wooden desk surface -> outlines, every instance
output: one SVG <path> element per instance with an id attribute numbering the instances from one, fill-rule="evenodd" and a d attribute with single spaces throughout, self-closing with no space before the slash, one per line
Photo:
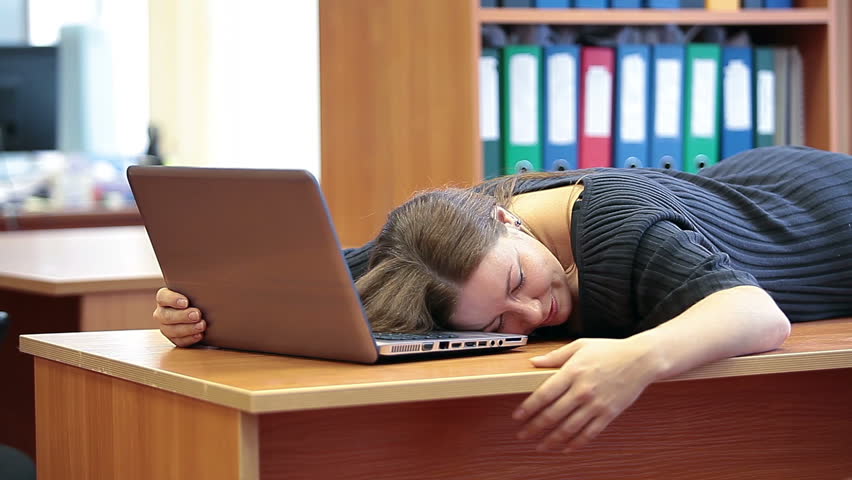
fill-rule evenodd
<path id="1" fill-rule="evenodd" d="M 144 227 L 138 226 L 117 227 L 21 231 L 0 233 L 0 288 L 52 295 L 71 295 L 96 292 L 159 288 L 163 283 L 162 276 Z"/>
<path id="2" fill-rule="evenodd" d="M 540 342 L 508 352 L 491 355 L 377 365 L 364 365 L 282 356 L 203 348 L 176 349 L 156 330 L 122 331 L 27 335 L 20 336 L 20 351 L 37 356 L 253 413 L 278 412 L 329 407 L 366 405 L 522 393 L 530 392 L 553 373 L 553 369 L 535 369 L 527 359 L 559 347 L 560 342 Z M 723 360 L 692 370 L 669 381 L 844 368 L 852 368 L 852 318 L 793 325 L 792 335 L 782 347 L 772 352 Z"/>

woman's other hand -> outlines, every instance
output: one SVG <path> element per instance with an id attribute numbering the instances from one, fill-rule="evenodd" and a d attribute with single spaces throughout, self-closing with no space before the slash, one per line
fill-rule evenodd
<path id="1" fill-rule="evenodd" d="M 156 295 L 157 307 L 152 316 L 159 326 L 161 332 L 175 345 L 181 347 L 190 346 L 200 341 L 206 328 L 206 324 L 199 309 L 189 307 L 188 299 L 182 295 L 166 288 L 161 288 Z"/>
<path id="2" fill-rule="evenodd" d="M 570 451 L 588 444 L 614 419 L 633 403 L 646 387 L 657 378 L 657 357 L 641 345 L 623 339 L 580 339 L 542 356 L 530 359 L 536 367 L 561 367 L 559 371 L 549 378 L 516 409 L 512 418 L 525 422 L 517 438 L 528 439 L 545 434 L 538 446 L 539 451 L 557 450 Z"/>

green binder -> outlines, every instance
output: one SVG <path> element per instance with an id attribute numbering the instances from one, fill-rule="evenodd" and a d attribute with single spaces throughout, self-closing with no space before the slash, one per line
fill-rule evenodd
<path id="1" fill-rule="evenodd" d="M 483 48 L 481 53 L 479 74 L 480 86 L 479 90 L 480 100 L 480 129 L 483 151 L 483 172 L 486 179 L 493 178 L 502 175 L 502 153 L 500 120 L 500 66 L 498 50 L 493 48 Z"/>
<path id="2" fill-rule="evenodd" d="M 509 174 L 543 170 L 543 159 L 541 135 L 542 48 L 535 45 L 513 45 L 504 47 L 502 51 L 501 74 L 502 102 L 501 106 L 504 173 Z"/>
<path id="3" fill-rule="evenodd" d="M 694 43 L 686 46 L 686 62 L 684 116 L 684 148 L 683 171 L 696 173 L 703 168 L 716 164 L 719 160 L 720 119 L 721 89 L 720 80 L 721 46 L 717 44 Z"/>
<path id="4" fill-rule="evenodd" d="M 789 134 L 789 110 L 790 102 L 789 79 L 789 49 L 784 47 L 778 47 L 772 49 L 774 53 L 775 81 L 775 126 L 774 145 L 787 145 L 790 143 Z"/>
<path id="5" fill-rule="evenodd" d="M 754 86 L 755 98 L 754 102 L 755 138 L 754 145 L 758 147 L 774 145 L 775 129 L 775 103 L 776 75 L 774 63 L 774 52 L 772 48 L 764 47 L 756 47 L 754 55 Z"/>

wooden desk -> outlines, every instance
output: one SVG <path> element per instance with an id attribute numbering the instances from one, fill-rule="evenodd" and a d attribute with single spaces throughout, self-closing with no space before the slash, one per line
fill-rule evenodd
<path id="1" fill-rule="evenodd" d="M 792 337 L 779 350 L 766 354 L 728 359 L 693 370 L 671 381 L 654 384 L 590 446 L 569 455 L 536 453 L 534 443 L 515 440 L 516 425 L 509 419 L 514 406 L 554 371 L 531 368 L 527 358 L 554 348 L 558 343 L 533 344 L 512 352 L 486 356 L 370 366 L 211 349 L 177 349 L 154 330 L 37 335 L 21 337 L 20 350 L 35 355 L 39 479 L 123 478 L 288 479 L 434 479 L 438 478 L 531 479 L 737 479 L 748 478 L 843 479 L 852 476 L 852 319 L 794 325 Z"/>
<path id="2" fill-rule="evenodd" d="M 4 390 L 0 403 L 0 443 L 12 445 L 34 456 L 35 450 L 33 375 L 32 363 L 27 356 L 17 351 L 15 343 L 19 334 L 105 330 L 129 328 L 151 328 L 155 291 L 163 284 L 162 276 L 143 227 L 107 227 L 109 228 L 45 230 L 0 233 L 0 310 L 10 313 L 11 327 L 0 347 L 0 383 Z"/>
<path id="3" fill-rule="evenodd" d="M 6 216 L 0 215 L 0 231 L 30 230 L 76 228 L 87 228 L 121 226 L 131 226 L 142 225 L 142 220 L 137 208 L 135 206 L 116 210 L 111 210 L 100 208 L 79 211 L 69 210 L 58 212 L 30 213 L 24 213 L 14 216 Z"/>

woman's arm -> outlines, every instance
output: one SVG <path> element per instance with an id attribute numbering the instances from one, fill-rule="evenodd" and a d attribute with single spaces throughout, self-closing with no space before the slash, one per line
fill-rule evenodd
<path id="1" fill-rule="evenodd" d="M 767 293 L 758 287 L 740 286 L 713 293 L 668 322 L 625 339 L 580 339 L 548 354 L 530 359 L 536 367 L 561 367 L 559 371 L 547 380 L 517 408 L 512 418 L 526 422 L 517 436 L 528 438 L 550 431 L 540 442 L 539 450 L 563 449 L 567 451 L 584 446 L 635 400 L 650 383 L 677 375 L 698 366 L 728 357 L 770 350 L 778 347 L 789 335 L 790 323 Z"/>

